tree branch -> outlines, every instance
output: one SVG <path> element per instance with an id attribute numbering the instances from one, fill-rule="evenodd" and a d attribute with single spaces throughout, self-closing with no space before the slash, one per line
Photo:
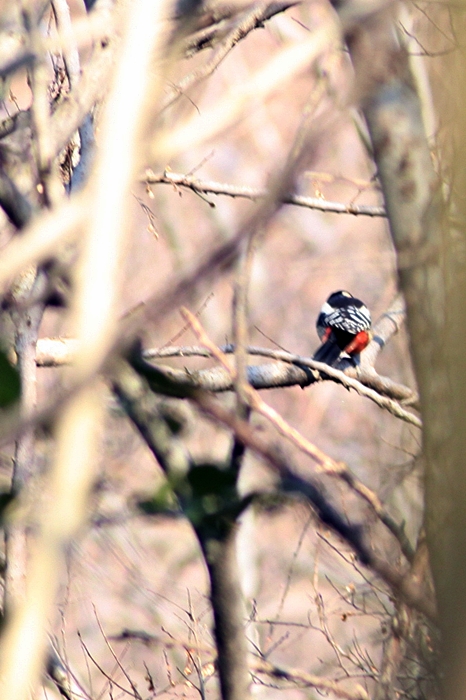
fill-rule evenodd
<path id="1" fill-rule="evenodd" d="M 228 22 L 227 34 L 221 41 L 207 61 L 201 66 L 180 80 L 172 89 L 170 94 L 163 103 L 164 110 L 171 105 L 191 87 L 211 75 L 236 45 L 252 31 L 259 27 L 263 27 L 265 21 L 295 5 L 297 1 L 285 2 L 278 2 L 274 1 L 260 2 L 249 7 L 236 18 Z M 211 44 L 214 37 L 218 40 L 218 31 L 214 33 L 209 33 Z M 191 54 L 195 45 L 192 41 L 188 44 Z M 204 41 L 202 48 L 206 47 L 206 34 L 204 30 Z"/>
<path id="2" fill-rule="evenodd" d="M 323 691 L 343 700 L 369 700 L 371 696 L 358 684 L 354 690 L 348 690 L 342 686 L 339 682 L 311 674 L 298 669 L 284 667 L 270 662 L 265 659 L 253 658 L 251 665 L 255 672 L 266 675 L 271 678 L 286 680 L 301 688 L 314 688 Z"/>
<path id="3" fill-rule="evenodd" d="M 196 31 L 185 40 L 182 49 L 184 54 L 187 58 L 204 49 L 212 46 L 227 35 L 231 30 L 232 21 L 236 26 L 238 23 L 238 18 L 233 7 L 228 5 L 213 5 L 209 7 L 208 18 L 211 23 L 207 26 Z M 248 8 L 246 12 L 242 12 L 241 16 L 246 18 L 241 20 L 242 24 L 249 22 L 251 25 L 251 29 L 260 28 L 262 23 L 283 12 L 290 8 L 299 4 L 299 0 L 293 0 L 285 2 L 273 0 L 271 2 L 263 3 L 255 7 L 253 12 Z M 205 22 L 205 15 L 203 19 Z"/>
<path id="4" fill-rule="evenodd" d="M 251 365 L 247 367 L 248 383 L 256 389 L 267 389 L 299 385 L 303 388 L 309 385 L 310 379 L 305 367 L 322 372 L 325 376 L 372 400 L 381 408 L 387 410 L 395 416 L 417 427 L 421 427 L 421 422 L 418 417 L 403 408 L 398 402 L 415 403 L 418 397 L 411 389 L 373 372 L 363 371 L 358 380 L 342 371 L 317 362 L 311 358 L 281 351 L 253 346 L 246 347 L 248 354 L 268 357 L 281 361 L 264 365 Z M 200 370 L 182 370 L 159 365 L 158 369 L 175 384 L 217 392 L 231 391 L 233 387 L 232 379 L 228 370 L 222 367 Z M 47 367 L 60 366 L 71 362 L 77 348 L 75 340 L 61 338 L 55 339 L 47 338 L 38 340 L 37 351 L 37 365 Z M 212 357 L 213 353 L 201 347 L 192 346 L 170 347 L 143 351 L 143 358 L 148 359 L 171 357 Z M 219 347 L 220 351 L 226 354 L 234 353 L 234 345 Z"/>
<path id="5" fill-rule="evenodd" d="M 331 528 L 351 546 L 362 562 L 380 576 L 385 583 L 408 604 L 413 606 L 428 617 L 435 620 L 436 616 L 435 603 L 416 579 L 393 567 L 386 558 L 376 553 L 371 545 L 366 541 L 362 527 L 348 521 L 347 514 L 343 515 L 334 506 L 329 504 L 323 493 L 320 485 L 312 481 L 309 477 L 305 480 L 297 476 L 290 468 L 289 460 L 282 457 L 276 449 L 263 439 L 246 424 L 220 405 L 218 401 L 201 392 L 197 392 L 191 397 L 205 413 L 224 425 L 228 426 L 248 447 L 267 461 L 280 476 L 280 484 L 285 492 L 300 494 L 310 501 L 324 524 Z"/>
<path id="6" fill-rule="evenodd" d="M 233 197 L 245 198 L 254 201 L 268 197 L 267 190 L 210 181 L 204 181 L 189 175 L 185 175 L 168 171 L 161 174 L 155 174 L 150 168 L 140 180 L 148 185 L 160 183 L 169 184 L 189 189 L 196 193 L 222 195 Z M 335 202 L 331 202 L 317 198 L 294 194 L 285 193 L 281 201 L 285 204 L 289 204 L 330 213 L 347 214 L 358 216 L 381 217 L 386 217 L 385 209 L 379 206 L 346 204 Z"/>

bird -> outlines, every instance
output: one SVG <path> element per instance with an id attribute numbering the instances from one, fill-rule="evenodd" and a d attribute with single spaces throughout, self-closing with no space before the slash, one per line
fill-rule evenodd
<path id="1" fill-rule="evenodd" d="M 367 346 L 371 338 L 371 314 L 366 305 L 346 290 L 339 290 L 331 294 L 323 305 L 318 316 L 316 324 L 317 332 L 322 343 L 315 353 L 312 359 L 336 367 L 342 359 L 351 360 L 353 364 L 357 364 L 360 352 Z"/>

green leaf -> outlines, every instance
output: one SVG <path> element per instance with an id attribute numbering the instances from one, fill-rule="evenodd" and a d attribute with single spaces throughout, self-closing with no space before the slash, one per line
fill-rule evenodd
<path id="1" fill-rule="evenodd" d="M 179 506 L 175 495 L 169 482 L 165 482 L 154 494 L 149 500 L 138 501 L 137 506 L 144 514 L 149 515 L 172 514 L 179 512 Z"/>
<path id="2" fill-rule="evenodd" d="M 19 372 L 17 368 L 11 364 L 4 350 L 0 349 L 0 407 L 8 407 L 20 398 L 21 392 L 21 381 Z"/>
<path id="3" fill-rule="evenodd" d="M 10 491 L 6 492 L 0 492 L 0 522 L 4 521 L 3 520 L 4 513 L 7 508 L 14 499 L 15 498 L 14 494 Z"/>
<path id="4" fill-rule="evenodd" d="M 220 468 L 214 464 L 200 464 L 191 469 L 187 476 L 193 490 L 193 494 L 200 497 L 211 494 L 216 495 L 231 496 L 234 492 L 236 481 L 236 474 L 229 470 Z"/>

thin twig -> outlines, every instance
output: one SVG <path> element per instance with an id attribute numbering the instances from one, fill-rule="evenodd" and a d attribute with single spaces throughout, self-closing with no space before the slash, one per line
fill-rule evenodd
<path id="1" fill-rule="evenodd" d="M 85 643 L 79 631 L 77 632 L 78 636 L 80 640 L 82 646 L 86 654 L 95 666 L 99 671 L 107 680 L 111 688 L 112 684 L 113 685 L 121 690 L 124 694 L 134 698 L 134 693 L 118 683 L 112 676 L 107 673 L 94 657 Z"/>
<path id="2" fill-rule="evenodd" d="M 385 409 L 390 413 L 396 417 L 419 428 L 422 428 L 422 420 L 410 412 L 401 407 L 399 403 L 390 398 L 381 395 L 375 390 L 365 386 L 360 381 L 348 376 L 340 371 L 330 367 L 324 363 L 320 363 L 313 360 L 308 360 L 303 364 L 314 369 L 335 379 L 340 382 L 349 389 L 354 389 L 360 395 L 370 399 L 380 407 Z"/>
<path id="3" fill-rule="evenodd" d="M 190 57 L 199 51 L 212 46 L 227 34 L 232 23 L 237 24 L 237 16 L 238 12 L 236 6 L 226 5 L 213 5 L 209 7 L 209 14 L 212 19 L 212 24 L 206 27 L 203 27 L 187 38 L 182 48 L 183 53 L 186 57 Z M 276 15 L 300 3 L 294 0 L 287 2 L 273 0 L 265 5 L 264 3 L 262 14 L 256 13 L 257 21 L 264 22 Z M 245 14 L 243 10 L 242 16 L 246 15 L 246 22 L 250 11 L 249 8 Z M 259 23 L 251 28 L 261 27 Z"/>
<path id="4" fill-rule="evenodd" d="M 56 205 L 63 193 L 63 187 L 59 177 L 58 166 L 53 149 L 53 141 L 51 125 L 51 110 L 49 94 L 49 78 L 42 38 L 39 28 L 39 16 L 31 4 L 23 13 L 24 22 L 29 34 L 29 39 L 33 50 L 36 55 L 36 59 L 31 66 L 29 75 L 33 98 L 31 106 L 31 124 L 34 136 L 33 147 L 43 199 L 47 206 Z"/>
<path id="5" fill-rule="evenodd" d="M 244 186 L 201 180 L 193 176 L 167 171 L 161 174 L 155 174 L 150 168 L 140 180 L 148 185 L 160 183 L 170 184 L 189 189 L 196 193 L 223 195 L 248 199 L 254 201 L 268 197 L 268 190 L 256 189 Z M 294 194 L 285 194 L 282 199 L 283 203 L 336 214 L 349 214 L 357 216 L 386 217 L 385 209 L 380 206 L 348 204 L 328 201 L 317 198 Z"/>
<path id="6" fill-rule="evenodd" d="M 68 36 L 68 41 L 64 43 L 62 51 L 63 55 L 63 59 L 70 87 L 73 88 L 77 84 L 80 74 L 80 59 L 76 41 L 73 35 L 71 18 L 69 6 L 66 0 L 52 0 L 52 6 L 58 31 L 60 35 L 64 33 Z"/>
<path id="7" fill-rule="evenodd" d="M 172 104 L 191 87 L 212 74 L 236 45 L 240 41 L 252 31 L 258 27 L 262 27 L 264 22 L 280 12 L 284 11 L 297 3 L 293 2 L 279 4 L 275 2 L 266 1 L 255 4 L 233 20 L 233 26 L 227 35 L 206 62 L 201 66 L 183 78 L 172 88 L 171 92 L 163 104 L 163 108 L 167 108 Z"/>
<path id="8" fill-rule="evenodd" d="M 136 686 L 128 673 L 121 662 L 109 641 L 108 637 L 105 632 L 100 621 L 95 605 L 93 605 L 94 614 L 100 631 L 106 645 L 115 662 L 116 665 L 120 670 L 128 682 L 133 692 L 134 696 L 137 700 L 142 700 L 142 697 L 138 691 Z"/>
<path id="9" fill-rule="evenodd" d="M 47 661 L 47 672 L 49 676 L 55 684 L 61 695 L 68 700 L 93 700 L 91 695 L 86 692 L 68 666 L 62 659 L 53 641 L 49 639 L 49 651 Z"/>
<path id="10" fill-rule="evenodd" d="M 309 687 L 324 691 L 344 700 L 369 700 L 369 695 L 359 684 L 352 690 L 348 690 L 341 686 L 339 682 L 304 672 L 298 669 L 289 669 L 269 662 L 263 659 L 254 659 L 252 662 L 252 667 L 255 671 L 277 679 L 287 680 L 299 687 Z"/>

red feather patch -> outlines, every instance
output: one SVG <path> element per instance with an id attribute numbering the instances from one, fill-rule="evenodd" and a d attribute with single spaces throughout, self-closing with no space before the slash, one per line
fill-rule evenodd
<path id="1" fill-rule="evenodd" d="M 368 331 L 359 331 L 353 339 L 345 348 L 345 352 L 349 354 L 354 354 L 359 353 L 366 348 L 368 344 L 370 339 Z"/>

